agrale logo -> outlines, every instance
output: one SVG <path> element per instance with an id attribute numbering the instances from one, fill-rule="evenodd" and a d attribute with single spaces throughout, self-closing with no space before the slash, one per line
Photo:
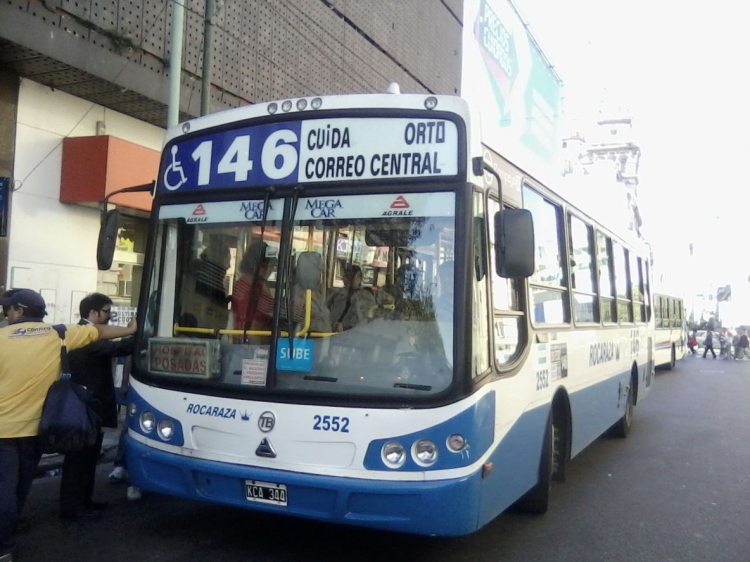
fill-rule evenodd
<path id="1" fill-rule="evenodd" d="M 202 204 L 198 204 L 195 208 L 192 213 L 193 216 L 186 219 L 186 223 L 192 223 L 207 222 L 208 220 L 207 214 L 205 209 Z"/>
<path id="2" fill-rule="evenodd" d="M 404 196 L 398 196 L 391 204 L 389 208 L 393 210 L 383 212 L 381 216 L 413 216 L 413 210 L 405 210 L 410 209 L 410 205 Z"/>

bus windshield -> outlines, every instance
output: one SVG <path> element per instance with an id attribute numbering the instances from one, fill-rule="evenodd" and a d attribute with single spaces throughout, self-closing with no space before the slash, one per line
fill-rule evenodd
<path id="1" fill-rule="evenodd" d="M 446 390 L 453 380 L 455 196 L 451 193 L 378 194 L 212 202 L 160 206 L 155 256 L 150 275 L 150 295 L 141 344 L 141 370 L 149 371 L 158 385 L 159 378 L 184 381 L 187 386 L 247 389 L 262 392 L 292 392 L 394 397 L 423 396 Z M 285 226 L 281 218 L 293 212 L 295 221 Z"/>

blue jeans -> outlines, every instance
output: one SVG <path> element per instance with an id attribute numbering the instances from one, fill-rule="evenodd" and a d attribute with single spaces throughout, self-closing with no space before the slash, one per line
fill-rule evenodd
<path id="1" fill-rule="evenodd" d="M 0 556 L 9 553 L 15 545 L 15 536 L 17 523 L 33 482 L 42 452 L 38 436 L 14 438 L 0 438 Z"/>

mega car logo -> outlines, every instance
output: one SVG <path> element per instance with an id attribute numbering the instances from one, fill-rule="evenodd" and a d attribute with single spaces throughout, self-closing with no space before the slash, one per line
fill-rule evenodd
<path id="1" fill-rule="evenodd" d="M 240 211 L 244 214 L 245 219 L 250 220 L 260 220 L 263 218 L 264 210 L 264 202 L 260 201 L 242 202 Z M 269 202 L 268 208 L 271 212 L 273 209 L 271 203 Z"/>
<path id="2" fill-rule="evenodd" d="M 313 218 L 335 218 L 335 211 L 344 207 L 339 199 L 315 199 L 306 203 L 306 210 L 308 210 Z"/>

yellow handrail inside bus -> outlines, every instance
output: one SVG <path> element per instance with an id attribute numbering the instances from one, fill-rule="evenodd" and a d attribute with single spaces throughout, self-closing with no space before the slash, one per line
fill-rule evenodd
<path id="1" fill-rule="evenodd" d="M 175 322 L 173 329 L 175 335 L 182 333 L 190 334 L 233 335 L 237 335 L 241 336 L 244 334 L 251 336 L 271 336 L 272 332 L 269 330 L 255 330 L 221 329 L 184 327 Z M 337 334 L 337 332 L 309 332 L 311 321 L 312 292 L 308 288 L 305 293 L 305 317 L 304 324 L 300 330 L 296 332 L 294 337 L 299 337 L 307 335 L 314 338 L 329 337 Z M 280 331 L 280 337 L 289 337 L 288 331 Z"/>

